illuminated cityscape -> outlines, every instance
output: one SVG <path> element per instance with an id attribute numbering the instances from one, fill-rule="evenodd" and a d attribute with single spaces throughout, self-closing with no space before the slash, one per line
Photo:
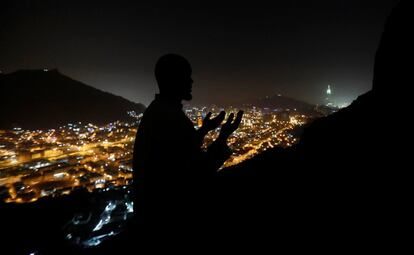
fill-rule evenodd
<path id="1" fill-rule="evenodd" d="M 89 123 L 69 123 L 56 129 L 42 130 L 24 130 L 20 128 L 0 131 L 0 197 L 2 201 L 21 203 L 35 201 L 42 197 L 63 195 L 84 187 L 91 192 L 96 189 L 109 190 L 115 187 L 128 185 L 132 177 L 132 153 L 136 130 L 142 114 L 137 115 L 132 112 L 128 113 L 137 120 L 130 123 L 116 122 L 110 123 L 104 126 L 99 126 Z M 229 145 L 234 152 L 230 159 L 226 161 L 222 168 L 238 164 L 274 146 L 288 147 L 296 143 L 298 139 L 297 129 L 316 116 L 308 116 L 289 109 L 277 109 L 259 108 L 250 106 L 245 108 L 245 113 L 241 126 L 229 140 Z M 215 115 L 221 111 L 234 112 L 239 109 L 230 107 L 225 109 L 218 107 L 187 107 L 184 111 L 194 123 L 196 129 L 202 124 L 202 118 L 210 111 Z M 204 140 L 204 148 L 218 136 L 219 129 L 209 133 Z"/>
<path id="2" fill-rule="evenodd" d="M 400 119 L 409 115 L 409 93 L 401 93 L 411 80 L 409 66 L 413 44 L 410 34 L 414 0 L 341 1 L 323 0 L 225 2 L 204 4 L 198 1 L 29 1 L 3 1 L 0 10 L 0 88 L 0 223 L 2 229 L 0 254 L 43 255 L 93 255 L 143 253 L 215 251 L 279 251 L 285 248 L 297 250 L 331 250 L 337 248 L 398 251 L 407 238 L 406 231 L 410 183 L 406 184 L 405 171 L 408 135 L 404 127 L 383 117 L 390 116 Z"/>

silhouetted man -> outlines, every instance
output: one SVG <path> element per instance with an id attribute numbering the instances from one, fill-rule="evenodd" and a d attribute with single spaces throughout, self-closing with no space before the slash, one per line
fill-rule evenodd
<path id="1" fill-rule="evenodd" d="M 213 179 L 221 165 L 229 158 L 231 152 L 226 143 L 227 138 L 236 130 L 240 123 L 243 113 L 240 111 L 234 121 L 234 115 L 230 114 L 226 123 L 222 125 L 219 136 L 205 152 L 201 148 L 204 136 L 211 130 L 216 129 L 221 123 L 225 116 L 225 112 L 221 112 L 217 117 L 210 119 L 211 113 L 204 119 L 202 128 L 195 130 L 193 122 L 183 113 L 181 100 L 192 100 L 191 90 L 193 81 L 191 77 L 192 71 L 190 64 L 185 58 L 174 54 L 169 54 L 160 58 L 155 67 L 155 75 L 160 92 L 146 110 L 139 126 L 134 148 L 134 158 L 133 162 L 134 174 L 134 182 L 136 190 L 136 198 L 137 221 L 141 223 L 146 232 L 146 239 L 155 239 L 172 238 L 184 229 L 189 230 L 189 226 L 200 228 L 200 223 L 207 220 L 200 215 L 206 215 L 209 208 L 207 201 L 212 195 Z M 175 240 L 175 245 L 179 245 Z"/>

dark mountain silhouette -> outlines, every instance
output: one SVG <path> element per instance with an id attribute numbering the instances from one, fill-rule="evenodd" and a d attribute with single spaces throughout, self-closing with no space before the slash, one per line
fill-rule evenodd
<path id="1" fill-rule="evenodd" d="M 304 129 L 300 142 L 295 146 L 288 149 L 271 149 L 244 163 L 220 172 L 222 185 L 220 195 L 220 223 L 224 236 L 233 236 L 227 243 L 249 243 L 262 244 L 264 240 L 271 240 L 289 247 L 325 250 L 330 248 L 341 249 L 370 248 L 383 251 L 388 249 L 394 252 L 401 247 L 397 243 L 407 239 L 403 229 L 408 220 L 409 181 L 407 165 L 411 165 L 411 154 L 406 147 L 412 145 L 411 128 L 399 122 L 411 115 L 412 107 L 410 103 L 411 93 L 401 93 L 412 78 L 409 63 L 413 56 L 414 39 L 411 35 L 413 20 L 413 3 L 409 1 L 401 1 L 388 20 L 376 55 L 372 90 L 361 96 L 349 106 L 329 116 L 315 121 Z M 264 228 L 273 231 L 271 235 L 264 234 Z M 272 248 L 271 241 L 265 243 Z"/>
<path id="2" fill-rule="evenodd" d="M 16 72 L 0 76 L 0 86 L 1 90 L 0 99 L 0 128 L 6 129 L 18 126 L 27 129 L 55 128 L 61 125 L 77 122 L 99 124 L 104 124 L 118 120 L 131 120 L 126 111 L 134 110 L 137 113 L 141 113 L 145 108 L 143 105 L 131 102 L 121 97 L 94 88 L 81 82 L 72 79 L 62 74 L 56 70 L 47 71 L 39 70 L 22 70 Z"/>
<path id="3" fill-rule="evenodd" d="M 315 111 L 316 106 L 305 102 L 281 95 L 276 95 L 272 96 L 269 96 L 251 101 L 245 104 L 251 104 L 251 105 L 263 108 L 280 109 L 285 109 L 296 110 L 297 111 L 306 113 Z"/>

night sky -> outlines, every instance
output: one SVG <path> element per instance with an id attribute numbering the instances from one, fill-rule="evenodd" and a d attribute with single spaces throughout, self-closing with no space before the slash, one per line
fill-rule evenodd
<path id="1" fill-rule="evenodd" d="M 203 1 L 182 2 L 176 1 L 165 2 L 155 1 L 145 4 L 140 1 L 125 1 L 16 0 L 0 2 L 0 70 L 7 73 L 20 69 L 56 68 L 65 74 L 100 89 L 119 95 L 136 102 L 149 103 L 157 91 L 153 70 L 156 60 L 165 53 L 178 53 L 188 58 L 193 67 L 193 100 L 194 104 L 229 103 L 278 93 L 313 103 L 321 103 L 328 83 L 332 85 L 335 103 L 349 102 L 371 88 L 372 72 L 375 53 L 386 17 L 398 0 L 313 0 L 265 1 L 257 0 L 244 4 Z"/>

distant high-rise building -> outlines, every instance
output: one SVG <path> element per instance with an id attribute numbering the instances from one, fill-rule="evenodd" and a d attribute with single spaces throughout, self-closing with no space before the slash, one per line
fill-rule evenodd
<path id="1" fill-rule="evenodd" d="M 203 119 L 200 112 L 197 114 L 197 126 L 200 127 L 201 127 L 203 123 Z"/>
<path id="2" fill-rule="evenodd" d="M 326 92 L 326 106 L 333 106 L 332 101 L 331 103 L 332 90 L 330 85 L 328 85 Z"/>

